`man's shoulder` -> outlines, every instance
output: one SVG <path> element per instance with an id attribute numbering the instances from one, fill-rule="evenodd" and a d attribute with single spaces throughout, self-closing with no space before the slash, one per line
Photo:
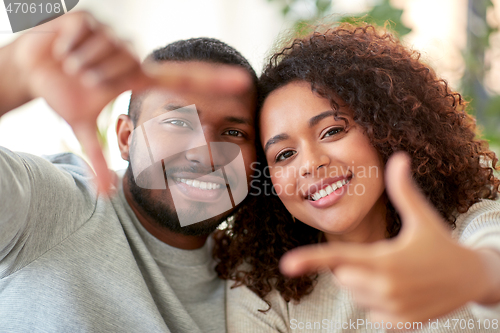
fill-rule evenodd
<path id="1" fill-rule="evenodd" d="M 85 187 L 94 188 L 94 175 L 93 171 L 87 162 L 82 157 L 70 152 L 50 155 L 44 155 L 38 156 L 27 153 L 16 153 L 22 160 L 26 168 L 30 170 L 34 179 L 42 177 L 45 178 L 50 178 L 53 176 L 58 178 L 65 177 L 73 180 L 69 182 L 72 183 L 75 181 L 81 185 L 85 183 Z"/>
<path id="2" fill-rule="evenodd" d="M 61 153 L 59 154 L 38 156 L 27 153 L 17 152 L 13 154 L 19 158 L 21 166 L 17 167 L 18 171 L 15 172 L 22 178 L 23 173 L 29 180 L 29 190 L 31 194 L 31 203 L 45 207 L 51 206 L 47 200 L 56 200 L 61 204 L 78 203 L 93 211 L 98 197 L 97 187 L 95 183 L 95 177 L 91 168 L 83 158 L 73 153 Z"/>
<path id="3" fill-rule="evenodd" d="M 81 157 L 73 153 L 67 152 L 66 153 L 62 153 L 50 155 L 43 155 L 40 157 L 46 160 L 52 164 L 65 169 L 69 170 L 73 172 L 78 172 L 83 175 L 89 176 L 93 176 L 93 172 L 91 168 L 87 162 Z"/>

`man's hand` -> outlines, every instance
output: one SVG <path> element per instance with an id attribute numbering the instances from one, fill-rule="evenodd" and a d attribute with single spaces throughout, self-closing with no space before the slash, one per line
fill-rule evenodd
<path id="1" fill-rule="evenodd" d="M 321 266 L 332 269 L 339 282 L 350 289 L 357 303 L 371 311 L 373 320 L 390 321 L 394 324 L 400 322 L 426 321 L 448 313 L 471 301 L 486 300 L 495 288 L 495 280 L 482 252 L 465 248 L 454 241 L 442 218 L 432 205 L 428 202 L 411 179 L 409 171 L 409 157 L 402 153 L 397 153 L 389 159 L 386 169 L 386 184 L 388 195 L 401 216 L 403 224 L 401 232 L 395 239 L 366 244 L 334 243 L 304 247 L 288 252 L 281 261 L 281 269 L 283 273 L 294 276 L 318 270 Z"/>
<path id="2" fill-rule="evenodd" d="M 172 70 L 159 72 L 152 64 L 146 75 L 137 58 L 122 41 L 115 37 L 108 27 L 96 21 L 90 14 L 84 12 L 68 13 L 40 26 L 22 36 L 11 45 L 13 62 L 18 74 L 16 78 L 3 78 L 3 80 L 17 80 L 16 85 L 27 91 L 20 96 L 26 96 L 20 103 L 38 97 L 43 97 L 52 108 L 68 122 L 89 158 L 96 172 L 99 188 L 105 191 L 109 190 L 110 176 L 97 136 L 96 120 L 103 108 L 114 98 L 126 90 L 139 90 L 151 87 L 161 87 L 175 91 L 193 90 L 200 93 L 212 93 L 241 92 L 250 86 L 250 78 L 244 71 L 227 66 L 221 66 L 220 70 L 202 71 L 194 65 L 187 70 L 173 65 Z M 19 106 L 14 104 L 9 107 Z"/>

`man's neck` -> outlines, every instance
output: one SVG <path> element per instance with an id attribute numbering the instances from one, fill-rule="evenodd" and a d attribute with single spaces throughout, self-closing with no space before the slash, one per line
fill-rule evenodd
<path id="1" fill-rule="evenodd" d="M 204 245 L 209 235 L 198 236 L 183 235 L 172 231 L 166 228 L 161 226 L 148 216 L 142 210 L 133 198 L 128 186 L 128 184 L 124 176 L 123 183 L 123 190 L 127 201 L 130 207 L 131 207 L 137 218 L 144 228 L 153 236 L 163 242 L 171 246 L 181 249 L 188 250 L 192 250 L 200 248 Z"/>

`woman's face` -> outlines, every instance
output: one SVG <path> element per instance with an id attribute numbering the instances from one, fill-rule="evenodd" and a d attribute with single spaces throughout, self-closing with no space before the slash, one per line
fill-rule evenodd
<path id="1" fill-rule="evenodd" d="M 370 143 L 362 128 L 353 121 L 350 108 L 340 106 L 336 120 L 329 101 L 312 92 L 310 84 L 305 82 L 293 82 L 272 92 L 265 101 L 261 113 L 260 124 L 261 136 L 274 187 L 278 195 L 290 213 L 299 220 L 324 232 L 327 239 L 361 242 L 370 242 L 385 238 L 385 212 L 383 164 L 377 151 Z"/>

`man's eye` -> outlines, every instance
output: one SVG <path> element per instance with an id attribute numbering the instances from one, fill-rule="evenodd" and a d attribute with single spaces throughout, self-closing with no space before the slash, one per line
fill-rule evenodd
<path id="1" fill-rule="evenodd" d="M 175 126 L 182 127 L 190 127 L 187 123 L 181 120 L 169 120 L 171 121 L 166 121 L 166 123 L 171 124 Z"/>
<path id="2" fill-rule="evenodd" d="M 342 127 L 336 127 L 328 130 L 323 137 L 327 137 L 332 136 L 336 134 L 340 133 L 344 131 L 344 128 Z"/>
<path id="3" fill-rule="evenodd" d="M 283 152 L 279 154 L 276 158 L 276 162 L 283 161 L 291 157 L 296 154 L 296 151 L 290 150 Z"/>
<path id="4" fill-rule="evenodd" d="M 237 130 L 228 130 L 223 133 L 223 134 L 236 137 L 242 137 L 244 136 L 243 133 Z"/>

